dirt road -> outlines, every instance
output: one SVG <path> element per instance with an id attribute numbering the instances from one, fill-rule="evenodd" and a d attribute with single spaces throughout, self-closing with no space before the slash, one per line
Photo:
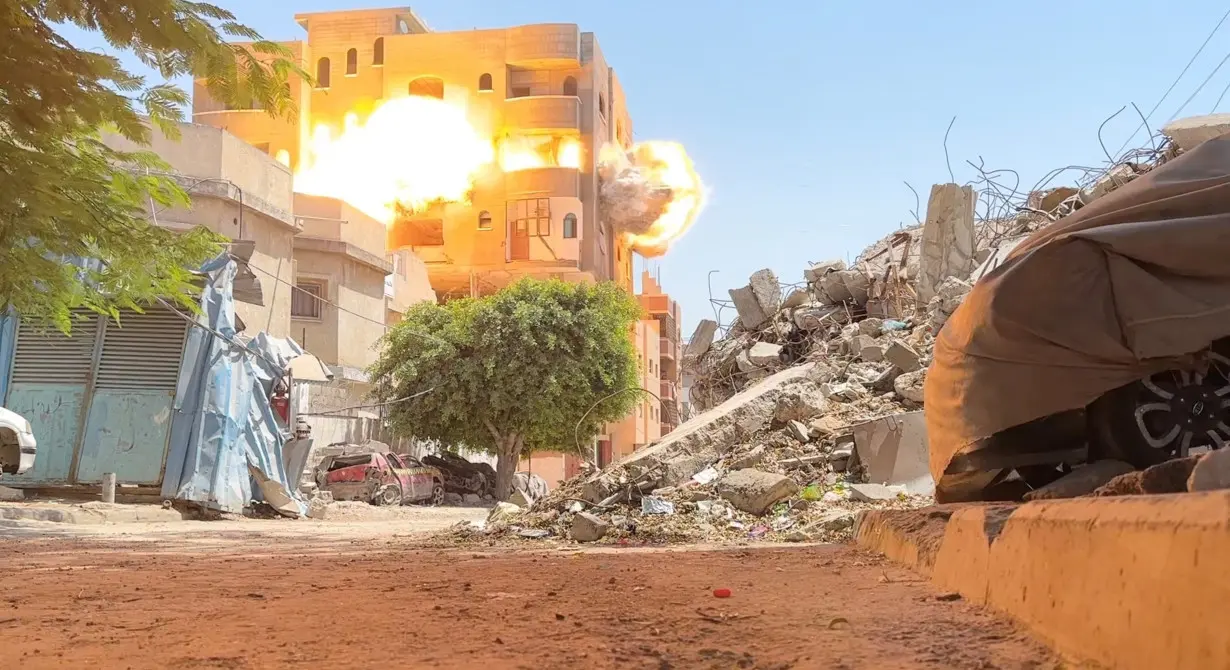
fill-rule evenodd
<path id="1" fill-rule="evenodd" d="M 442 551 L 357 541 L 322 554 L 301 552 L 314 544 L 283 537 L 207 549 L 167 541 L 131 543 L 87 538 L 10 538 L 0 545 L 0 645 L 7 668 L 271 668 L 294 667 L 535 668 L 847 668 L 1063 668 L 1044 648 L 1003 621 L 932 590 L 915 575 L 848 548 L 831 546 L 717 551 L 494 552 Z M 731 590 L 730 598 L 714 598 L 714 589 Z"/>

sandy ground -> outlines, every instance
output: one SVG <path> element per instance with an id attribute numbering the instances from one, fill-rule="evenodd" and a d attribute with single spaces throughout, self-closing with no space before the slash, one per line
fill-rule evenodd
<path id="1" fill-rule="evenodd" d="M 1037 643 L 1003 620 L 934 591 L 916 575 L 846 547 L 822 546 L 704 551 L 621 549 L 546 552 L 433 550 L 415 547 L 415 536 L 430 522 L 447 526 L 455 512 L 423 509 L 440 518 L 364 523 L 298 522 L 185 522 L 188 527 L 128 529 L 63 526 L 49 535 L 45 525 L 0 528 L 0 643 L 6 668 L 271 668 L 300 667 L 529 668 L 761 668 L 896 668 L 1013 669 L 1065 667 Z M 714 598 L 718 588 L 731 589 L 732 598 Z"/>

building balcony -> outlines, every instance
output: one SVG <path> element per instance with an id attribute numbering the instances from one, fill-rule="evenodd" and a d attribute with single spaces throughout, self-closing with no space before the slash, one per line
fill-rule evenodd
<path id="1" fill-rule="evenodd" d="M 580 130 L 580 99 L 576 96 L 557 96 L 551 95 L 510 98 L 505 101 L 504 110 L 504 123 L 510 129 L 523 130 Z"/>
<path id="2" fill-rule="evenodd" d="M 677 343 L 666 337 L 660 337 L 659 348 L 660 346 L 660 357 L 672 360 L 675 360 L 677 356 L 676 351 Z"/>
<path id="3" fill-rule="evenodd" d="M 506 62 L 511 65 L 530 68 L 580 68 L 580 32 L 577 24 L 536 24 L 512 28 L 507 31 Z"/>
<path id="4" fill-rule="evenodd" d="M 677 388 L 675 383 L 671 381 L 660 381 L 660 391 L 659 396 L 664 403 L 677 400 Z"/>
<path id="5" fill-rule="evenodd" d="M 552 167 L 545 167 L 505 172 L 505 191 L 511 197 L 529 195 L 540 197 L 580 197 L 580 171 L 576 168 Z"/>

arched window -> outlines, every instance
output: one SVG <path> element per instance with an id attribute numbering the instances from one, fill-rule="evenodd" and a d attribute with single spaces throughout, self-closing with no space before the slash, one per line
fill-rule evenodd
<path id="1" fill-rule="evenodd" d="M 577 237 L 577 218 L 575 214 L 570 213 L 565 216 L 563 223 L 563 238 L 568 239 L 573 239 Z"/>
<path id="2" fill-rule="evenodd" d="M 346 75 L 352 76 L 357 74 L 357 68 L 358 54 L 357 49 L 353 48 L 348 50 L 346 58 Z"/>
<path id="3" fill-rule="evenodd" d="M 479 78 L 478 89 L 485 92 L 493 90 L 493 80 L 492 75 L 488 73 L 484 73 Z"/>
<path id="4" fill-rule="evenodd" d="M 489 211 L 484 210 L 479 213 L 478 220 L 478 230 L 492 230 L 492 217 Z"/>
<path id="5" fill-rule="evenodd" d="M 330 61 L 328 57 L 323 57 L 318 60 L 316 71 L 316 87 L 324 89 L 330 87 Z"/>
<path id="6" fill-rule="evenodd" d="M 441 78 L 428 76 L 416 78 L 409 83 L 409 94 L 413 96 L 430 97 L 439 99 L 443 99 L 444 89 L 444 82 Z"/>
<path id="7" fill-rule="evenodd" d="M 384 42 L 383 37 L 378 37 L 373 44 L 373 57 L 372 64 L 375 66 L 382 66 L 384 63 Z"/>
<path id="8" fill-rule="evenodd" d="M 578 87 L 576 79 L 572 75 L 565 78 L 563 85 L 563 95 L 568 96 L 574 96 L 578 95 Z"/>
<path id="9" fill-rule="evenodd" d="M 606 103 L 604 95 L 600 93 L 599 96 L 599 111 L 602 116 L 605 117 L 607 113 Z"/>

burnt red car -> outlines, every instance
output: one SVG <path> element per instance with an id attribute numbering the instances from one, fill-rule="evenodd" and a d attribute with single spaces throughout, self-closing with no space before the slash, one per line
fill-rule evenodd
<path id="1" fill-rule="evenodd" d="M 378 505 L 400 505 L 417 502 L 438 505 L 444 502 L 444 477 L 438 469 L 425 466 L 413 457 L 388 453 L 368 453 L 325 457 L 317 471 L 317 483 L 320 490 L 330 492 L 335 500 L 359 500 Z"/>

